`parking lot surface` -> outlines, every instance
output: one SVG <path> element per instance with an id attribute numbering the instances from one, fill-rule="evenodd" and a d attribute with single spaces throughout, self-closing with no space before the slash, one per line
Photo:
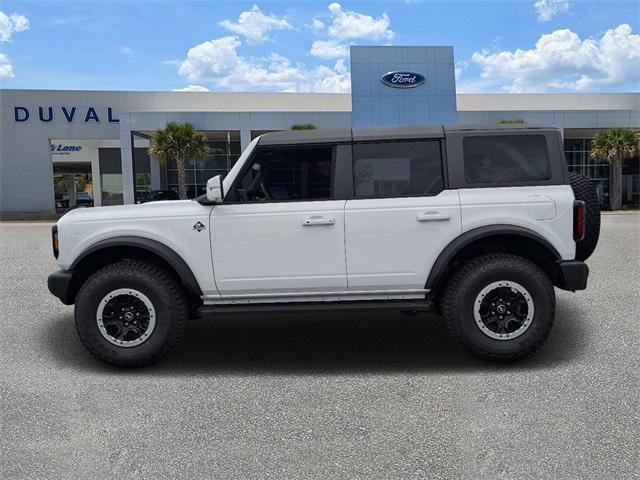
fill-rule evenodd
<path id="1" fill-rule="evenodd" d="M 161 363 L 143 370 L 118 370 L 99 363 L 86 353 L 75 334 L 72 307 L 64 306 L 46 290 L 46 276 L 57 268 L 50 252 L 50 227 L 46 224 L 0 224 L 0 362 L 0 478 L 28 478 L 293 478 L 447 478 L 480 479 L 638 478 L 640 415 L 640 215 L 605 215 L 599 248 L 588 262 L 592 271 L 588 291 L 573 293 L 558 291 L 556 323 L 547 346 L 532 359 L 508 366 L 483 362 L 465 353 L 450 340 L 441 319 L 436 315 L 364 314 L 191 321 L 179 347 Z"/>

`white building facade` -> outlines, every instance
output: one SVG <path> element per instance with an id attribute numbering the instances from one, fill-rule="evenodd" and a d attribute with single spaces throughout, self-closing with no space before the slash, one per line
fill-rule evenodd
<path id="1" fill-rule="evenodd" d="M 311 124 L 317 128 L 335 128 L 391 124 L 490 124 L 512 121 L 559 126 L 563 131 L 568 164 L 571 170 L 587 174 L 595 181 L 602 205 L 608 204 L 610 178 L 608 165 L 596 163 L 589 158 L 590 141 L 599 130 L 612 127 L 629 127 L 640 129 L 640 93 L 590 94 L 455 94 L 452 47 L 353 47 L 352 52 L 352 94 L 76 91 L 32 90 L 0 90 L 0 215 L 4 218 L 52 217 L 73 207 L 127 204 L 149 200 L 156 191 L 168 198 L 177 187 L 177 172 L 174 163 L 161 165 L 147 154 L 150 134 L 170 121 L 189 122 L 206 135 L 210 144 L 210 153 L 204 159 L 190 160 L 187 171 L 188 190 L 191 197 L 203 193 L 206 180 L 212 176 L 226 173 L 253 138 L 266 132 L 289 129 L 295 124 Z M 624 164 L 623 201 L 626 206 L 638 208 L 640 196 L 639 159 Z M 395 78 L 414 84 L 409 88 L 395 88 Z"/>

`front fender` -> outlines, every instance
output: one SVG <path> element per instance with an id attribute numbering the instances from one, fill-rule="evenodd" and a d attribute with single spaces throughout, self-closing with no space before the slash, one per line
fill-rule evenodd
<path id="1" fill-rule="evenodd" d="M 104 249 L 112 247 L 137 247 L 156 255 L 166 261 L 173 269 L 187 288 L 190 293 L 199 297 L 202 295 L 202 291 L 194 274 L 189 266 L 182 257 L 168 246 L 155 240 L 143 237 L 135 236 L 115 236 L 95 243 L 83 251 L 75 260 L 70 267 L 71 271 L 75 270 L 82 261 L 91 255 Z"/>
<path id="2" fill-rule="evenodd" d="M 200 295 L 218 295 L 214 280 L 210 245 L 208 209 L 200 215 L 190 215 L 149 218 L 121 219 L 67 223 L 59 222 L 59 250 L 58 265 L 65 270 L 72 270 L 86 255 L 108 246 L 134 246 L 148 250 L 166 260 L 178 272 L 184 283 Z M 205 225 L 204 229 L 193 228 L 199 222 Z"/>

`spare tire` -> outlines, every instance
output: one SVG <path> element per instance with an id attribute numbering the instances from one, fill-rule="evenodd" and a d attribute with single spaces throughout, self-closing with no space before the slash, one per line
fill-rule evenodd
<path id="1" fill-rule="evenodd" d="M 596 247 L 598 241 L 600 230 L 600 206 L 595 187 L 590 179 L 584 175 L 575 173 L 569 173 L 569 180 L 575 196 L 576 200 L 580 200 L 585 202 L 585 235 L 584 239 L 576 243 L 576 260 L 583 261 L 590 257 Z"/>

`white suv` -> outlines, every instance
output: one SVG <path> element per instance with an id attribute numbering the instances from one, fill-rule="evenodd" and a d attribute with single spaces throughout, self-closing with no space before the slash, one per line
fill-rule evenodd
<path id="1" fill-rule="evenodd" d="M 584 261 L 595 248 L 599 230 L 599 212 L 594 190 L 584 177 L 569 178 L 564 159 L 560 131 L 550 127 L 417 126 L 271 133 L 255 138 L 223 181 L 220 176 L 209 179 L 206 194 L 194 200 L 156 202 L 139 205 L 71 210 L 53 228 L 54 253 L 62 270 L 49 276 L 49 290 L 66 304 L 75 304 L 75 321 L 81 341 L 98 359 L 121 366 L 142 366 L 156 361 L 176 344 L 189 318 L 279 311 L 360 310 L 441 311 L 452 335 L 475 354 L 495 359 L 512 360 L 536 351 L 549 335 L 554 317 L 554 286 L 569 290 L 585 289 L 589 270 Z"/>

